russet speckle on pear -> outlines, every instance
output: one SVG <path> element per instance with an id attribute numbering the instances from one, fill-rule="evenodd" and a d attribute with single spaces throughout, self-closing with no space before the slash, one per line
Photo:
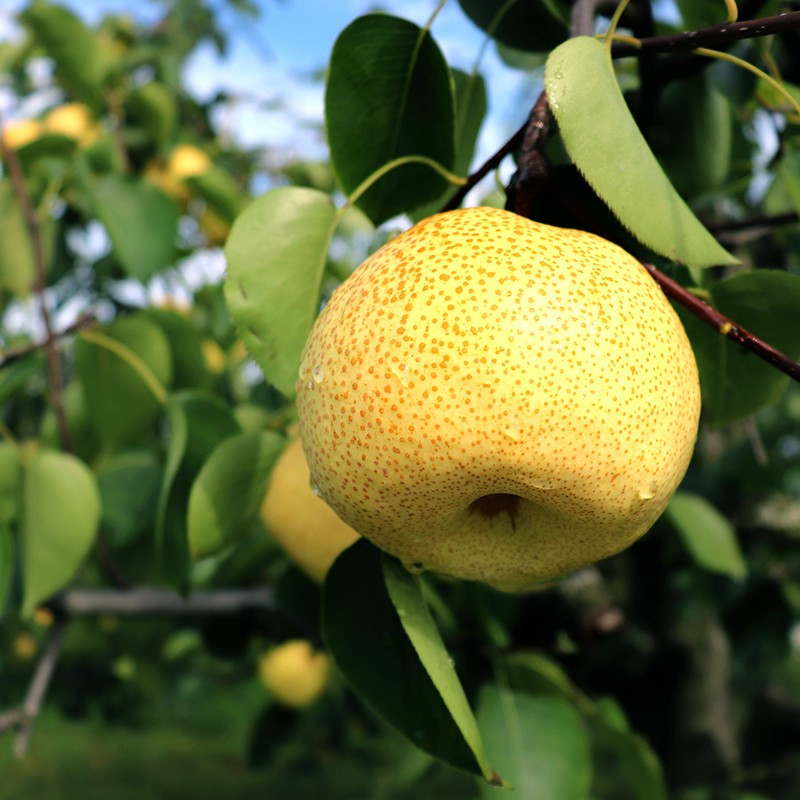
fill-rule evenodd
<path id="1" fill-rule="evenodd" d="M 368 258 L 334 293 L 315 324 L 304 351 L 297 396 L 301 439 L 319 493 L 348 525 L 409 566 L 486 583 L 503 590 L 520 591 L 620 551 L 644 534 L 661 514 L 686 471 L 696 439 L 701 399 L 694 355 L 677 315 L 645 269 L 623 249 L 592 234 L 538 224 L 501 209 L 478 207 L 436 214 L 401 234 Z"/>

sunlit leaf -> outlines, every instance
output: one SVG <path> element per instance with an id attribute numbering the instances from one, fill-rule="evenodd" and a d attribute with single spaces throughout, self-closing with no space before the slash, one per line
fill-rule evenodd
<path id="1" fill-rule="evenodd" d="M 285 446 L 286 439 L 274 431 L 239 434 L 224 441 L 212 452 L 200 471 L 191 488 L 188 505 L 188 539 L 192 559 L 207 556 L 232 543 L 244 534 L 257 515 L 273 465 Z"/>
<path id="2" fill-rule="evenodd" d="M 734 527 L 715 507 L 699 495 L 684 491 L 678 491 L 667 506 L 666 516 L 677 530 L 687 550 L 698 565 L 708 570 L 728 575 L 733 578 L 743 578 L 747 571 L 746 563 L 740 550 Z"/>
<path id="3" fill-rule="evenodd" d="M 104 339 L 80 337 L 76 347 L 76 366 L 83 388 L 83 397 L 88 415 L 87 420 L 96 432 L 101 442 L 109 448 L 117 449 L 138 439 L 153 425 L 162 408 L 160 399 L 155 395 L 148 378 L 162 387 L 168 386 L 171 378 L 171 359 L 168 339 L 158 326 L 140 314 L 119 319 L 97 331 L 112 341 L 103 344 Z"/>
<path id="4" fill-rule="evenodd" d="M 700 267 L 736 263 L 703 226 L 671 185 L 632 117 L 616 80 L 611 62 L 601 42 L 590 37 L 575 37 L 556 48 L 548 58 L 545 73 L 547 95 L 566 148 L 573 162 L 623 225 L 640 241 L 655 252 L 692 267 Z"/>
<path id="5" fill-rule="evenodd" d="M 156 273 L 172 265 L 176 250 L 178 211 L 174 202 L 158 188 L 145 181 L 114 174 L 110 174 L 86 184 L 93 203 L 93 211 L 106 228 L 111 242 L 113 252 L 122 267 L 131 277 L 144 282 Z"/>
<path id="6" fill-rule="evenodd" d="M 101 509 L 99 494 L 94 476 L 82 461 L 69 454 L 40 449 L 24 466 L 21 526 L 22 559 L 24 587 L 23 614 L 28 615 L 42 602 L 70 582 L 90 550 L 100 518 Z"/>
<path id="7" fill-rule="evenodd" d="M 591 777 L 591 756 L 587 725 L 575 707 L 566 699 L 554 694 L 540 696 L 512 691 L 504 687 L 488 685 L 481 690 L 478 705 L 478 720 L 491 761 L 514 789 L 514 796 L 527 799 L 546 798 L 550 800 L 586 800 Z M 496 797 L 497 791 L 486 785 L 483 789 L 483 797 Z"/>
<path id="8" fill-rule="evenodd" d="M 47 54 L 55 63 L 57 80 L 79 99 L 95 107 L 102 105 L 105 68 L 95 34 L 71 11 L 65 7 L 38 0 L 29 4 L 20 16 L 21 21 L 30 29 Z"/>
<path id="9" fill-rule="evenodd" d="M 335 209 L 329 197 L 315 190 L 297 187 L 284 187 L 269 192 L 251 204 L 239 217 L 233 227 L 225 248 L 227 263 L 225 295 L 236 328 L 251 355 L 263 370 L 267 380 L 287 396 L 294 395 L 301 353 L 319 308 L 321 282 L 331 235 Z"/>
<path id="10" fill-rule="evenodd" d="M 167 410 L 169 422 L 169 443 L 161 487 L 156 522 L 156 539 L 162 572 L 171 585 L 183 592 L 187 591 L 190 561 L 188 539 L 188 506 L 191 486 L 205 461 L 217 445 L 229 437 L 241 432 L 232 411 L 220 398 L 195 392 L 183 391 L 170 397 Z"/>

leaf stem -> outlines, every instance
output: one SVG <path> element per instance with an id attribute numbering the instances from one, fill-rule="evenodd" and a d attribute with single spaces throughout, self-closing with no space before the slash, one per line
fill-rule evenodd
<path id="1" fill-rule="evenodd" d="M 796 112 L 800 115 L 800 105 L 781 83 L 770 75 L 754 65 L 742 59 L 728 53 L 711 49 L 701 47 L 697 48 L 692 51 L 696 54 L 726 61 L 749 71 L 768 83 L 780 93 L 790 104 Z"/>
<path id="2" fill-rule="evenodd" d="M 605 46 L 610 58 L 611 56 L 611 49 L 615 32 L 621 18 L 630 0 L 620 0 L 611 19 L 610 24 L 605 36 Z"/>
<path id="3" fill-rule="evenodd" d="M 166 390 L 146 363 L 127 346 L 97 330 L 84 330 L 79 334 L 83 339 L 108 350 L 116 355 L 128 364 L 139 376 L 160 404 L 165 405 L 169 396 Z"/>
<path id="4" fill-rule="evenodd" d="M 383 165 L 372 173 L 353 190 L 344 203 L 337 211 L 334 223 L 337 223 L 346 210 L 357 202 L 363 194 L 367 191 L 381 178 L 396 168 L 408 164 L 416 163 L 428 166 L 449 182 L 455 185 L 462 186 L 466 185 L 467 179 L 455 175 L 433 159 L 419 155 L 409 155 L 396 158 Z"/>

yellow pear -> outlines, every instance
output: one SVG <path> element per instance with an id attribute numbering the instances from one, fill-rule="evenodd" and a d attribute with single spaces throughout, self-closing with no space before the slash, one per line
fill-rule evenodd
<path id="1" fill-rule="evenodd" d="M 323 498 L 354 529 L 416 571 L 427 569 L 520 592 L 620 551 L 647 531 L 664 509 L 688 467 L 697 434 L 700 400 L 696 362 L 681 323 L 662 292 L 638 261 L 616 245 L 589 233 L 541 225 L 501 209 L 478 207 L 430 216 L 371 255 L 334 293 L 315 324 L 303 354 L 297 397 L 300 431 L 313 478 Z"/>
<path id="2" fill-rule="evenodd" d="M 261 508 L 261 520 L 276 541 L 292 560 L 312 579 L 321 583 L 337 556 L 358 538 L 358 534 L 341 520 L 336 514 L 312 489 L 309 470 L 299 437 L 295 437 L 289 443 L 273 469 L 268 489 Z"/>
<path id="3" fill-rule="evenodd" d="M 211 159 L 204 151 L 194 145 L 186 144 L 179 144 L 171 152 L 167 162 L 167 169 L 170 174 L 177 179 L 182 180 L 192 177 L 196 177 L 208 171 L 212 165 Z"/>
<path id="4" fill-rule="evenodd" d="M 75 102 L 61 105 L 54 108 L 45 115 L 43 122 L 44 129 L 49 133 L 58 133 L 75 140 L 82 146 L 87 146 L 96 138 L 100 130 L 94 119 L 90 108 L 84 103 Z"/>
<path id="5" fill-rule="evenodd" d="M 40 121 L 32 119 L 20 119 L 9 122 L 2 128 L 2 136 L 4 147 L 16 150 L 40 137 L 43 133 L 43 127 Z"/>
<path id="6" fill-rule="evenodd" d="M 184 209 L 192 196 L 191 188 L 183 181 L 189 178 L 200 176 L 210 169 L 212 165 L 211 159 L 204 151 L 194 145 L 186 144 L 181 144 L 172 149 L 166 162 L 155 159 L 148 162 L 143 171 L 143 177 L 176 201 Z"/>
<path id="7" fill-rule="evenodd" d="M 308 706 L 323 693 L 329 682 L 331 666 L 329 656 L 322 652 L 316 651 L 308 640 L 290 640 L 272 649 L 260 657 L 258 667 L 260 679 L 276 700 L 284 705 L 298 709 Z"/>

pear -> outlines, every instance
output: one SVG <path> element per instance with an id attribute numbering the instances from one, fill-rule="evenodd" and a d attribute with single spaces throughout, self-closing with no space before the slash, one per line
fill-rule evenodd
<path id="1" fill-rule="evenodd" d="M 16 150 L 37 139 L 43 134 L 44 130 L 41 122 L 34 119 L 19 119 L 7 123 L 2 129 L 2 137 L 3 143 L 6 148 Z"/>
<path id="2" fill-rule="evenodd" d="M 262 683 L 270 692 L 276 701 L 291 708 L 300 709 L 310 705 L 323 693 L 328 684 L 330 676 L 330 657 L 326 654 L 315 650 L 309 641 L 298 639 L 285 642 L 270 650 L 259 658 L 258 671 Z"/>
<path id="3" fill-rule="evenodd" d="M 87 146 L 93 142 L 100 133 L 100 129 L 93 116 L 91 109 L 85 103 L 74 102 L 60 105 L 49 111 L 45 116 L 43 122 L 43 128 L 48 133 L 60 134 L 76 141 L 82 146 Z"/>
<path id="4" fill-rule="evenodd" d="M 261 520 L 274 539 L 294 563 L 316 582 L 321 583 L 337 556 L 358 538 L 358 534 L 341 520 L 331 508 L 313 491 L 308 467 L 299 437 L 295 436 L 289 443 L 281 455 L 272 472 L 269 485 L 261 509 Z"/>
<path id="5" fill-rule="evenodd" d="M 505 591 L 523 591 L 623 550 L 646 532 L 663 511 L 687 469 L 697 435 L 700 395 L 696 361 L 681 323 L 664 295 L 640 263 L 621 248 L 590 233 L 542 225 L 501 209 L 479 207 L 452 211 L 427 218 L 376 251 L 336 290 L 313 327 L 302 358 L 297 400 L 300 432 L 313 478 L 322 496 L 348 525 L 415 571 L 428 569 L 458 578 L 480 581 Z"/>

